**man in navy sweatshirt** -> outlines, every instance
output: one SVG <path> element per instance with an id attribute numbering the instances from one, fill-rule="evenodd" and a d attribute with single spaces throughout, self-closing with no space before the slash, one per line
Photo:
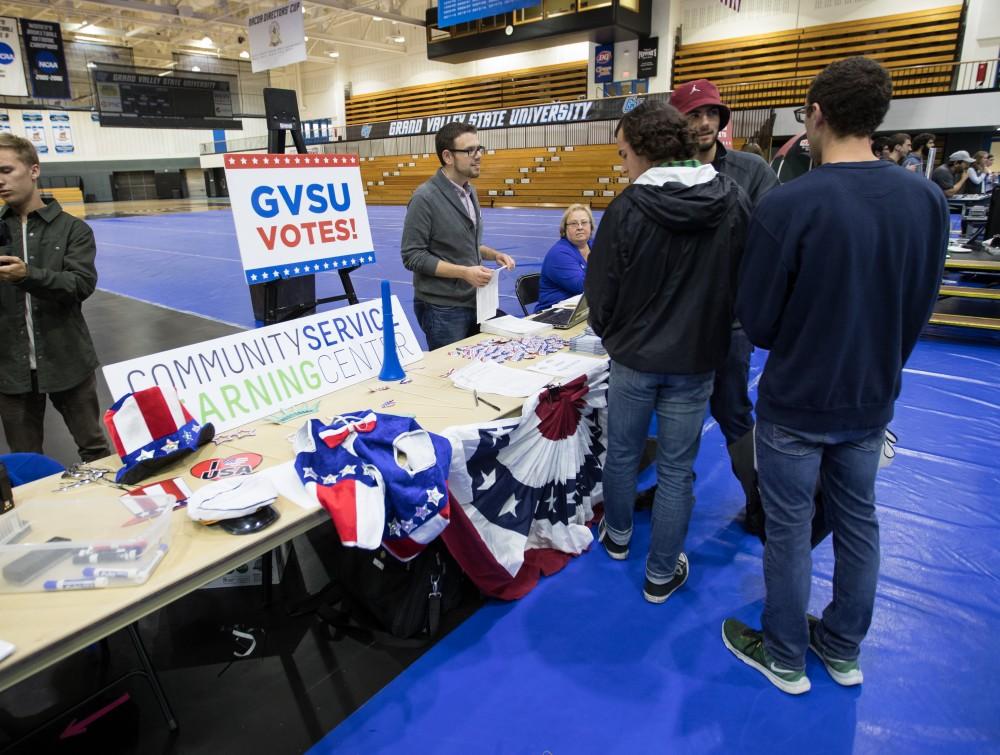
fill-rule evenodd
<path id="1" fill-rule="evenodd" d="M 796 117 L 804 122 L 817 169 L 766 194 L 753 216 L 741 268 L 736 312 L 753 344 L 770 351 L 758 392 L 756 450 L 767 537 L 764 560 L 766 594 L 760 632 L 731 617 L 723 623 L 723 641 L 736 656 L 785 692 L 801 695 L 811 687 L 805 672 L 807 648 L 813 650 L 836 682 L 846 686 L 861 684 L 860 645 L 871 623 L 879 565 L 879 531 L 875 511 L 874 484 L 886 426 L 900 390 L 902 369 L 933 309 L 941 277 L 949 229 L 948 207 L 940 191 L 919 176 L 873 157 L 869 141 L 888 110 L 893 86 L 887 71 L 870 58 L 852 57 L 829 64 L 814 80 Z M 813 496 L 818 479 L 824 492 L 828 522 L 832 525 L 835 562 L 832 599 L 819 618 L 806 615 L 812 567 L 810 541 Z M 904 207 L 911 221 L 901 227 L 889 209 Z"/>

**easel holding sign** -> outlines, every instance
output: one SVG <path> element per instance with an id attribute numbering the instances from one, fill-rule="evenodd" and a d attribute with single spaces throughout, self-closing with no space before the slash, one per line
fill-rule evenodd
<path id="1" fill-rule="evenodd" d="M 268 325 L 310 314 L 318 304 L 342 301 L 355 304 L 359 302 L 349 273 L 374 259 L 356 155 L 309 155 L 303 141 L 295 93 L 290 90 L 264 89 L 268 136 L 268 154 L 226 155 L 225 164 L 241 253 L 256 317 Z M 338 271 L 345 294 L 316 299 L 315 272 Z M 326 181 L 332 169 L 353 168 L 357 181 Z M 285 155 L 286 133 L 290 133 L 299 156 Z"/>

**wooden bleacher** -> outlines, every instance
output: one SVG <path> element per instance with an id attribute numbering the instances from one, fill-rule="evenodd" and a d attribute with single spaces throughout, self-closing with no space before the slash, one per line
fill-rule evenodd
<path id="1" fill-rule="evenodd" d="M 596 208 L 603 208 L 628 185 L 622 176 L 620 162 L 615 145 L 592 145 L 568 147 L 547 147 L 491 151 L 483 156 L 481 173 L 475 183 L 482 207 L 504 207 L 523 206 L 564 207 L 576 202 Z M 361 169 L 368 204 L 406 205 L 415 188 L 428 179 L 440 167 L 435 154 L 363 158 Z"/>
<path id="2" fill-rule="evenodd" d="M 830 62 L 853 55 L 865 55 L 881 62 L 893 74 L 894 94 L 900 96 L 939 94 L 950 90 L 953 69 L 958 64 L 963 5 L 956 5 L 854 21 L 814 26 L 760 35 L 678 46 L 674 56 L 673 86 L 698 78 L 709 78 L 724 91 L 724 97 L 732 108 L 776 107 L 803 104 L 811 78 Z"/>
<path id="3" fill-rule="evenodd" d="M 562 101 L 571 101 L 585 97 L 587 92 L 587 61 L 568 63 L 451 80 L 424 85 L 384 90 L 369 94 L 351 96 L 345 103 L 347 125 L 355 125 L 381 121 L 423 117 L 470 111 L 482 111 Z"/>

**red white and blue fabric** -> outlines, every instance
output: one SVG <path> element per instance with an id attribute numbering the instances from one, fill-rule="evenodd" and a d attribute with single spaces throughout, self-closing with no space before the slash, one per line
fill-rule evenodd
<path id="1" fill-rule="evenodd" d="M 295 440 L 295 469 L 304 487 L 328 512 L 344 545 L 375 549 L 381 545 L 403 562 L 413 558 L 448 526 L 450 514 L 446 477 L 451 458 L 451 447 L 446 439 L 423 430 L 414 419 L 367 410 L 354 414 L 337 417 L 328 426 L 317 420 L 310 420 L 299 431 Z"/>
<path id="2" fill-rule="evenodd" d="M 525 403 L 520 418 L 447 428 L 443 433 L 453 446 L 448 488 L 453 498 L 451 526 L 441 535 L 453 556 L 482 592 L 505 599 L 520 598 L 534 587 L 541 574 L 552 574 L 590 546 L 594 538 L 587 524 L 594 519 L 593 506 L 603 501 L 602 477 L 608 370 L 605 362 L 595 362 L 595 368 L 559 388 L 548 388 Z"/>
<path id="3" fill-rule="evenodd" d="M 153 471 L 194 450 L 214 436 L 214 428 L 210 423 L 202 426 L 182 404 L 175 390 L 169 386 L 156 386 L 124 395 L 105 412 L 104 421 L 116 450 L 124 465 L 116 474 L 116 481 L 133 484 Z"/>

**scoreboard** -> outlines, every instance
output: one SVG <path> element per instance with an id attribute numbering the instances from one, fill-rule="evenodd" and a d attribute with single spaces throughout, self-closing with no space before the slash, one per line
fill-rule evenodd
<path id="1" fill-rule="evenodd" d="M 233 118 L 234 76 L 200 74 L 186 71 L 171 71 L 169 75 L 159 75 L 152 71 L 99 64 L 91 72 L 101 126 L 190 129 L 242 129 L 242 122 Z"/>

